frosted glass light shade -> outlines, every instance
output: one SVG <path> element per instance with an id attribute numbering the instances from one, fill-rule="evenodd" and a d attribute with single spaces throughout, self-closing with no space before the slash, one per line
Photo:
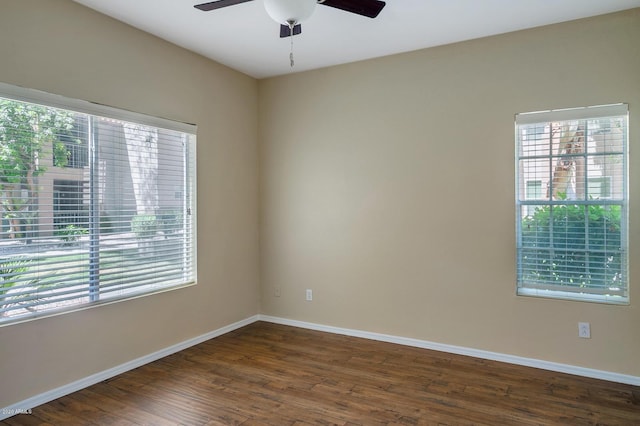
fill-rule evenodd
<path id="1" fill-rule="evenodd" d="M 281 24 L 296 24 L 310 17 L 315 9 L 317 0 L 264 0 L 264 5 L 267 12 L 272 19 Z"/>

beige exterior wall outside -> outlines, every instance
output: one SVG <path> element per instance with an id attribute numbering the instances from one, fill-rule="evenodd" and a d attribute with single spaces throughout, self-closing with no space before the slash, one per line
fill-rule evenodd
<path id="1" fill-rule="evenodd" d="M 0 81 L 152 115 L 198 125 L 198 180 L 201 189 L 198 194 L 198 285 L 125 302 L 0 328 L 0 407 L 4 407 L 252 316 L 259 311 L 257 203 L 257 82 L 253 79 L 99 14 L 69 0 L 3 0 L 0 4 Z"/>
<path id="2" fill-rule="evenodd" d="M 635 10 L 261 81 L 259 86 L 261 215 L 261 263 L 262 313 L 278 317 L 418 339 L 626 374 L 640 376 L 640 199 L 640 159 L 636 154 L 640 137 L 640 8 Z M 619 306 L 516 296 L 514 114 L 522 112 L 615 103 L 628 102 L 630 113 L 630 306 Z M 592 339 L 578 338 L 578 321 L 591 322 Z M 305 302 L 305 289 L 313 289 L 313 302 Z"/>

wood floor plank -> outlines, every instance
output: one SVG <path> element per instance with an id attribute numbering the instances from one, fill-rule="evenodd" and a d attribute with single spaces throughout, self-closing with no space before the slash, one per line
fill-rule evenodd
<path id="1" fill-rule="evenodd" d="M 273 324 L 258 322 L 133 370 L 34 409 L 31 415 L 23 414 L 1 421 L 0 425 L 175 425 L 296 425 L 497 425 L 640 425 L 640 387 L 631 386 L 469 357 Z"/>

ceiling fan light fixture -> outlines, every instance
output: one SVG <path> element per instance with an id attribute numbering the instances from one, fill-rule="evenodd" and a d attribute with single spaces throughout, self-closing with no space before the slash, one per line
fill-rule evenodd
<path id="1" fill-rule="evenodd" d="M 292 26 L 310 17 L 314 11 L 318 0 L 264 0 L 264 6 L 269 16 L 275 21 L 280 24 Z"/>

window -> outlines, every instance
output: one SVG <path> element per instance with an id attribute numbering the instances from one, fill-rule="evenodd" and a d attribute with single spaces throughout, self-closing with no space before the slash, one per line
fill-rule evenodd
<path id="1" fill-rule="evenodd" d="M 526 191 L 525 196 L 527 200 L 536 200 L 542 198 L 543 194 L 542 189 L 542 180 L 527 180 L 526 183 Z M 533 215 L 535 211 L 535 206 L 531 205 L 527 207 L 527 215 Z"/>
<path id="2" fill-rule="evenodd" d="M 524 295 L 616 303 L 628 303 L 628 286 L 627 251 L 628 231 L 627 174 L 628 118 L 627 105 L 614 105 L 520 114 L 516 116 L 517 293 Z"/>
<path id="3" fill-rule="evenodd" d="M 54 165 L 62 167 L 82 168 L 88 166 L 88 153 L 87 138 L 82 136 L 87 135 L 87 117 L 82 115 L 77 115 L 70 130 L 59 135 L 53 142 L 53 157 Z"/>
<path id="4" fill-rule="evenodd" d="M 603 198 L 607 198 L 611 197 L 611 176 L 603 176 L 601 177 L 588 177 L 588 193 L 590 197 L 596 199 Z"/>
<path id="5" fill-rule="evenodd" d="M 196 280 L 195 237 L 195 126 L 152 117 L 0 84 L 0 194 L 2 221 L 0 236 L 0 324 L 6 324 L 51 314 L 139 296 L 193 284 Z"/>

